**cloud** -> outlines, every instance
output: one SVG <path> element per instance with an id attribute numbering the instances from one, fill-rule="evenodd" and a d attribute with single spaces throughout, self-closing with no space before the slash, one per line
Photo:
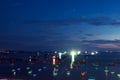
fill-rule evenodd
<path id="1" fill-rule="evenodd" d="M 50 45 L 55 46 L 61 48 L 63 47 L 68 48 L 74 48 L 86 50 L 103 50 L 108 49 L 115 50 L 119 50 L 120 49 L 120 45 L 118 44 L 119 42 L 119 40 L 95 40 L 83 41 L 79 41 L 67 39 L 65 40 L 66 39 L 62 40 L 58 40 L 50 41 L 47 43 L 50 47 Z M 55 43 L 57 44 L 54 44 Z"/>
<path id="2" fill-rule="evenodd" d="M 82 42 L 92 43 L 99 44 L 112 43 L 116 44 L 114 43 L 120 43 L 120 40 L 83 40 Z"/>
<path id="3" fill-rule="evenodd" d="M 119 45 L 111 44 L 97 44 L 98 49 L 99 48 L 102 48 L 107 49 L 105 48 L 109 49 L 107 48 L 112 49 L 120 49 L 120 46 Z"/>
<path id="4" fill-rule="evenodd" d="M 20 49 L 18 48 L 23 49 L 33 49 L 37 48 L 36 49 L 40 48 L 45 49 L 60 49 L 58 50 L 64 49 L 68 49 L 72 48 L 86 50 L 96 50 L 94 49 L 98 50 L 96 49 L 101 50 L 108 49 L 115 50 L 119 50 L 120 48 L 120 40 L 82 40 L 82 39 L 80 40 L 72 39 L 64 37 L 64 36 L 60 38 L 56 36 L 52 37 L 54 36 L 49 37 L 51 36 L 45 37 L 47 36 L 43 36 L 39 37 L 40 38 L 33 36 L 35 37 L 28 36 L 30 37 L 26 36 L 28 37 L 24 36 L 25 37 L 21 36 L 18 36 L 20 37 L 16 36 L 12 37 L 13 36 L 6 37 L 4 35 L 0 41 L 1 44 L 0 49 L 1 47 L 5 48 L 5 47 L 9 49 L 9 47 L 13 49 Z M 20 45 L 18 46 L 16 48 L 16 45 Z"/>
<path id="5" fill-rule="evenodd" d="M 81 42 L 85 44 L 89 46 L 88 47 L 92 46 L 97 49 L 102 49 L 100 50 L 104 49 L 103 50 L 105 49 L 118 50 L 120 49 L 120 40 L 84 40 Z"/>

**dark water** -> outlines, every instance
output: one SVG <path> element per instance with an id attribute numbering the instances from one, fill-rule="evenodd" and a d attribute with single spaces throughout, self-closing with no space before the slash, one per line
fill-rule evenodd
<path id="1" fill-rule="evenodd" d="M 83 56 L 85 55 L 76 56 L 75 60 L 77 62 L 75 63 L 73 69 L 70 69 L 71 57 L 70 55 L 63 55 L 61 60 L 59 61 L 59 65 L 57 66 L 53 66 L 52 63 L 52 54 L 47 55 L 47 59 L 44 55 L 44 53 L 41 53 L 38 57 L 37 61 L 31 62 L 29 62 L 27 61 L 29 56 L 33 57 L 32 58 L 36 56 L 36 54 L 35 53 L 31 54 L 28 53 L 24 54 L 17 53 L 13 54 L 0 54 L 1 57 L 5 56 L 6 60 L 5 62 L 0 62 L 0 80 L 5 80 L 2 78 L 6 78 L 6 80 L 94 80 L 94 79 L 90 79 L 88 78 L 92 77 L 96 80 L 120 80 L 117 75 L 118 74 L 120 74 L 120 53 L 105 53 L 103 52 L 93 56 Z M 58 69 L 58 74 L 57 76 L 53 76 L 53 71 L 55 67 Z M 81 64 L 77 63 L 78 62 L 81 60 L 85 60 L 86 62 L 85 64 Z M 13 62 L 9 61 L 12 59 L 17 59 L 14 63 L 14 65 L 10 64 Z M 83 79 L 81 75 L 82 72 L 85 72 L 86 74 L 86 75 Z M 95 66 L 91 65 L 96 62 L 100 64 L 99 65 L 95 67 Z M 104 73 L 106 68 L 109 72 Z M 71 73 L 69 74 L 71 75 L 67 75 L 67 72 Z M 28 72 L 31 72 L 29 75 Z M 110 73 L 113 72 L 114 72 L 114 74 Z"/>

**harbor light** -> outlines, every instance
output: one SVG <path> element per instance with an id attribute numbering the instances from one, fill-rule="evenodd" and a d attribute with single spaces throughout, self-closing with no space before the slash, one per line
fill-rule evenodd
<path id="1" fill-rule="evenodd" d="M 91 52 L 91 55 L 95 55 L 95 53 L 93 52 Z"/>
<path id="2" fill-rule="evenodd" d="M 80 55 L 81 53 L 81 51 L 78 51 L 77 54 Z"/>
<path id="3" fill-rule="evenodd" d="M 73 64 L 75 60 L 76 51 L 75 53 L 75 51 L 71 51 L 70 53 L 71 57 L 71 60 L 70 69 L 73 69 Z"/>
<path id="4" fill-rule="evenodd" d="M 59 55 L 59 59 L 63 58 L 62 57 L 62 53 L 60 52 L 57 54 Z"/>
<path id="5" fill-rule="evenodd" d="M 72 56 L 71 61 L 74 62 L 75 61 L 75 57 L 76 53 L 75 51 L 71 51 L 71 58 Z"/>

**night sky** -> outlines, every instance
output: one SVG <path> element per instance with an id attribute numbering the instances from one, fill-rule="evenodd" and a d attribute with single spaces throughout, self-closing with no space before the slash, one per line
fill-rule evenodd
<path id="1" fill-rule="evenodd" d="M 24 50 L 65 50 L 72 49 L 91 50 L 120 50 L 120 0 L 0 0 L 0 49 Z"/>

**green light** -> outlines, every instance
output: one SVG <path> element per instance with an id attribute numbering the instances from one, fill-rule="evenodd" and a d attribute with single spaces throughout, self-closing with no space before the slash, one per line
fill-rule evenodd
<path id="1" fill-rule="evenodd" d="M 103 71 L 106 73 L 108 73 L 110 71 L 106 69 L 106 70 Z"/>
<path id="2" fill-rule="evenodd" d="M 112 75 L 116 73 L 114 72 L 110 72 Z"/>
<path id="3" fill-rule="evenodd" d="M 55 77 L 59 74 L 55 72 L 53 74 L 54 78 Z"/>
<path id="4" fill-rule="evenodd" d="M 32 74 L 32 70 L 27 72 L 29 73 L 27 74 Z"/>
<path id="5" fill-rule="evenodd" d="M 12 68 L 12 72 L 15 72 L 17 70 L 13 69 Z"/>
<path id="6" fill-rule="evenodd" d="M 29 68 L 31 67 L 26 67 L 27 70 L 31 69 Z"/>
<path id="7" fill-rule="evenodd" d="M 117 74 L 117 77 L 120 78 L 120 74 Z"/>

